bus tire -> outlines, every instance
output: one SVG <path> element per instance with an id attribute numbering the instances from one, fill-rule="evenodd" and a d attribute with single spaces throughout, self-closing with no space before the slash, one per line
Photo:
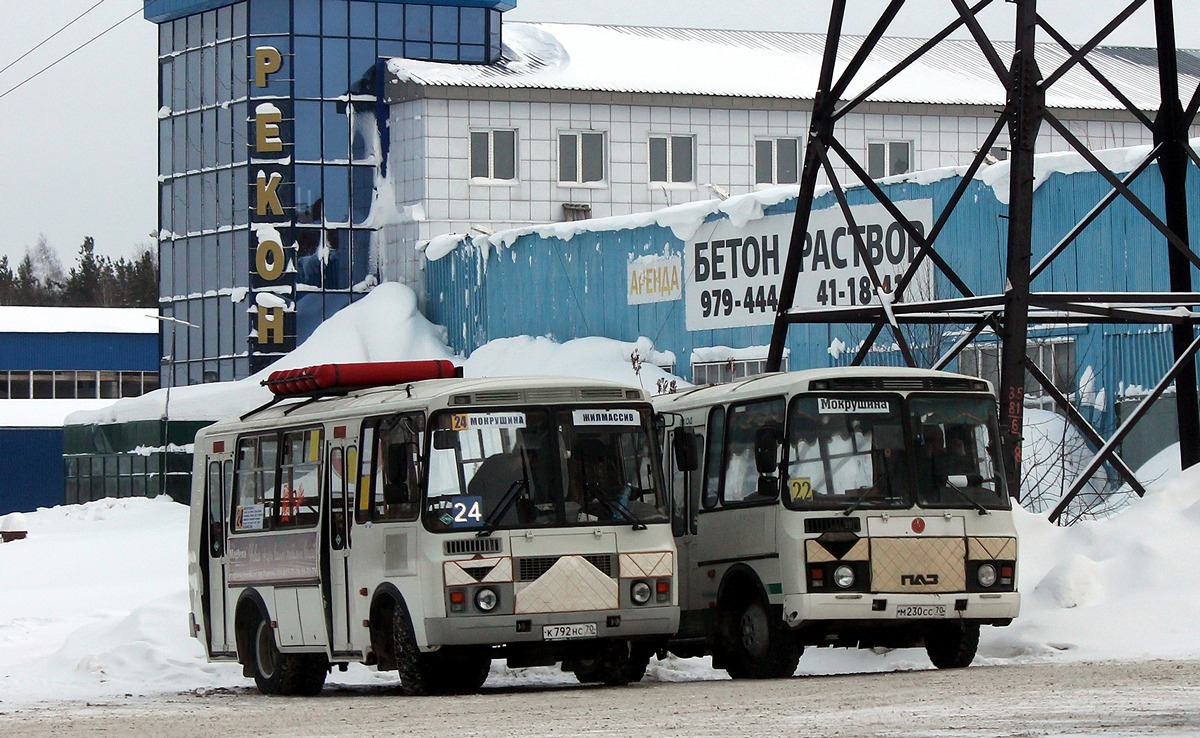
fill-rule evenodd
<path id="1" fill-rule="evenodd" d="M 489 649 L 485 648 L 471 648 L 437 653 L 434 658 L 430 683 L 431 690 L 440 694 L 469 694 L 477 692 L 485 682 L 490 672 L 491 661 Z"/>
<path id="2" fill-rule="evenodd" d="M 733 679 L 753 679 L 784 678 L 793 676 L 802 652 L 793 635 L 781 619 L 774 616 L 769 605 L 756 597 L 749 599 L 742 607 L 732 609 L 733 618 L 727 627 L 732 642 L 724 649 L 726 656 L 726 670 Z"/>
<path id="3" fill-rule="evenodd" d="M 635 683 L 640 682 L 645 675 L 651 658 L 654 654 L 656 650 L 653 645 L 646 643 L 633 643 L 630 648 L 629 665 L 628 673 L 630 683 Z"/>
<path id="4" fill-rule="evenodd" d="M 251 652 L 252 668 L 256 685 L 263 695 L 294 695 L 313 696 L 321 692 L 328 670 L 328 662 L 323 654 L 282 654 L 275 643 L 274 631 L 266 617 L 260 614 L 253 627 Z"/>
<path id="5" fill-rule="evenodd" d="M 963 668 L 969 666 L 977 652 L 980 634 L 980 627 L 978 623 L 954 621 L 934 624 L 927 627 L 924 638 L 927 653 L 933 665 L 939 669 Z"/>
<path id="6" fill-rule="evenodd" d="M 410 696 L 423 696 L 433 694 L 436 689 L 436 669 L 430 654 L 424 654 L 419 650 L 410 618 L 404 608 L 398 605 L 393 608 L 393 636 L 396 667 L 401 681 L 400 689 L 403 694 Z"/>
<path id="7" fill-rule="evenodd" d="M 610 686 L 623 686 L 631 682 L 631 644 L 625 640 L 614 639 L 602 641 L 593 657 L 576 661 L 573 670 L 579 683 L 600 683 Z"/>

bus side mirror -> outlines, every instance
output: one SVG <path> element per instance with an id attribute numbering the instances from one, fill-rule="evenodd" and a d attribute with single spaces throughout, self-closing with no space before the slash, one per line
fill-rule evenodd
<path id="1" fill-rule="evenodd" d="M 779 430 L 773 426 L 765 426 L 757 430 L 755 437 L 755 459 L 757 471 L 761 475 L 767 475 L 774 474 L 777 470 L 779 449 L 781 440 Z"/>
<path id="2" fill-rule="evenodd" d="M 699 467 L 699 455 L 697 447 L 698 435 L 693 431 L 680 429 L 674 433 L 672 444 L 676 467 L 681 471 L 696 471 Z"/>
<path id="3" fill-rule="evenodd" d="M 434 449 L 441 450 L 453 450 L 456 446 L 456 434 L 453 430 L 443 429 L 433 431 L 432 436 L 432 444 Z"/>

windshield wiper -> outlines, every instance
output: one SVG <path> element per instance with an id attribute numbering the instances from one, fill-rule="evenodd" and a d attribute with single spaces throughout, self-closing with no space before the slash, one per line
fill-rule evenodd
<path id="1" fill-rule="evenodd" d="M 514 481 L 501 498 L 500 502 L 486 518 L 482 527 L 476 534 L 477 537 L 488 537 L 496 528 L 499 521 L 517 499 L 521 490 L 527 486 L 527 480 L 523 478 Z"/>
<path id="2" fill-rule="evenodd" d="M 843 515 L 848 516 L 861 507 L 861 506 L 872 493 L 878 492 L 878 490 L 872 487 L 866 490 L 843 510 Z"/>
<path id="3" fill-rule="evenodd" d="M 944 481 L 944 486 L 952 490 L 963 499 L 975 508 L 982 515 L 987 515 L 991 512 L 984 506 L 972 497 L 965 491 L 947 480 Z"/>
<path id="4" fill-rule="evenodd" d="M 601 503 L 628 521 L 633 524 L 632 530 L 647 530 L 646 524 L 642 521 L 627 507 L 620 502 L 597 495 L 593 495 L 593 499 L 597 500 Z"/>

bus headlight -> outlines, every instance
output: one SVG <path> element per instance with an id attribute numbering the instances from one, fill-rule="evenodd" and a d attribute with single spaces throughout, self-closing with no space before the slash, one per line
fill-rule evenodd
<path id="1" fill-rule="evenodd" d="M 997 580 L 997 572 L 995 567 L 991 563 L 986 563 L 979 566 L 977 573 L 977 580 L 980 586 L 987 588 L 993 586 Z"/>
<path id="2" fill-rule="evenodd" d="M 638 580 L 632 583 L 630 590 L 631 600 L 638 605 L 644 605 L 649 601 L 653 593 L 653 591 L 649 583 L 643 580 Z"/>
<path id="3" fill-rule="evenodd" d="M 496 591 L 489 587 L 485 587 L 476 591 L 474 599 L 476 606 L 480 611 L 489 612 L 495 609 L 499 602 L 499 597 Z"/>
<path id="4" fill-rule="evenodd" d="M 845 589 L 851 587 L 855 581 L 855 574 L 852 567 L 845 565 L 841 565 L 834 570 L 833 577 L 834 583 L 840 588 Z"/>

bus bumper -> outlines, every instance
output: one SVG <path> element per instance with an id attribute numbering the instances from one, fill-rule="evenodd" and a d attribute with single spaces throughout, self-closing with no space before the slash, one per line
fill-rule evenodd
<path id="1" fill-rule="evenodd" d="M 938 594 L 864 593 L 843 593 L 797 594 L 784 596 L 783 617 L 788 624 L 794 627 L 810 622 L 835 620 L 911 622 L 925 620 L 963 620 L 1002 623 L 1017 617 L 1020 609 L 1020 592 L 1000 593 L 942 593 Z"/>
<path id="2" fill-rule="evenodd" d="M 429 646 L 484 645 L 497 645 L 515 643 L 562 642 L 544 636 L 546 626 L 581 625 L 595 624 L 596 638 L 624 638 L 669 637 L 678 630 L 679 608 L 671 606 L 619 611 L 602 611 L 586 613 L 544 613 L 520 615 L 471 616 L 425 619 L 426 639 Z M 574 640 L 591 639 L 587 636 Z"/>

